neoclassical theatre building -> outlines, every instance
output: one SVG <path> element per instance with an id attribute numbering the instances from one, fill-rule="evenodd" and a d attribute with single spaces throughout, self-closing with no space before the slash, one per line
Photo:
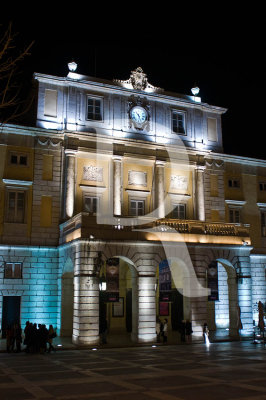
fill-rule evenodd
<path id="1" fill-rule="evenodd" d="M 152 343 L 156 341 L 156 318 L 168 319 L 168 335 L 179 343 L 182 320 L 192 322 L 192 341 L 201 341 L 203 325 L 207 323 L 212 335 L 235 339 L 252 334 L 254 324 L 258 322 L 258 302 L 266 303 L 265 269 L 266 263 L 266 161 L 223 154 L 221 121 L 226 109 L 205 103 L 199 96 L 198 88 L 192 88 L 192 96 L 170 93 L 152 85 L 141 68 L 132 71 L 128 80 L 105 81 L 76 73 L 77 64 L 71 62 L 66 78 L 35 73 L 34 78 L 36 90 L 36 105 L 33 126 L 2 124 L 0 134 L 0 315 L 3 337 L 8 324 L 19 320 L 24 328 L 26 321 L 54 325 L 61 336 L 72 337 L 73 344 L 94 345 L 99 343 L 99 330 L 103 320 L 107 321 L 108 335 L 124 336 L 133 342 Z"/>

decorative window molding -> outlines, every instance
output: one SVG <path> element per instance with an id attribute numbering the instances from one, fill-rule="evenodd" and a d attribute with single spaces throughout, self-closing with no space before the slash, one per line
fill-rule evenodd
<path id="1" fill-rule="evenodd" d="M 168 192 L 168 194 L 170 197 L 172 203 L 181 203 L 185 204 L 191 199 L 191 195 L 185 194 L 179 194 Z"/>
<path id="2" fill-rule="evenodd" d="M 126 189 L 126 193 L 127 192 L 129 196 L 134 196 L 134 197 L 146 199 L 147 197 L 150 193 L 150 191 L 148 190 L 138 190 Z"/>
<path id="3" fill-rule="evenodd" d="M 246 203 L 246 201 L 235 200 L 231 200 L 227 199 L 226 201 L 225 199 L 225 202 L 228 206 L 232 208 L 234 207 L 238 208 L 242 208 Z"/>
<path id="4" fill-rule="evenodd" d="M 128 185 L 132 185 L 139 186 L 147 187 L 147 172 L 139 171 L 135 171 L 131 170 L 133 171 L 128 171 Z"/>
<path id="5" fill-rule="evenodd" d="M 84 166 L 83 169 L 83 180 L 101 182 L 103 182 L 103 167 L 99 167 L 91 165 L 89 166 Z"/>
<path id="6" fill-rule="evenodd" d="M 179 175 L 171 175 L 170 189 L 185 190 L 187 190 L 188 186 L 188 180 L 187 176 Z"/>

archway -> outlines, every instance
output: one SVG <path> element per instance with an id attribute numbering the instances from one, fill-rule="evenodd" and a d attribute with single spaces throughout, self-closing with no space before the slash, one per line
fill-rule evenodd
<path id="1" fill-rule="evenodd" d="M 99 297 L 99 328 L 101 332 L 101 325 L 104 318 L 106 318 L 108 334 L 107 337 L 107 342 L 112 344 L 121 343 L 125 344 L 137 341 L 138 319 L 138 300 L 137 277 L 137 271 L 133 262 L 125 256 L 116 255 L 111 258 L 119 260 L 119 297 L 118 301 L 109 301 L 107 292 L 100 292 Z M 105 259 L 100 272 L 100 279 L 106 279 L 106 265 L 109 259 Z"/>
<path id="2" fill-rule="evenodd" d="M 188 296 L 190 283 L 190 275 L 186 264 L 183 260 L 176 258 L 173 258 L 162 260 L 158 266 L 156 272 L 156 318 L 160 320 L 161 322 L 166 318 L 168 322 L 168 338 L 169 342 L 176 343 L 182 342 L 184 338 L 182 331 L 184 327 L 184 321 L 191 322 L 191 298 Z M 166 290 L 165 296 L 161 290 L 163 288 L 163 284 Z M 167 299 L 167 288 L 169 291 L 169 299 Z"/>
<path id="3" fill-rule="evenodd" d="M 217 259 L 216 261 L 218 272 L 218 299 L 214 301 L 208 301 L 207 306 L 207 321 L 211 336 L 217 339 L 223 339 L 227 337 L 238 337 L 238 296 L 236 274 L 235 268 L 233 266 L 230 262 L 224 259 Z"/>
<path id="4" fill-rule="evenodd" d="M 60 336 L 65 337 L 71 337 L 73 330 L 73 310 L 74 288 L 73 279 L 74 275 L 73 268 L 73 263 L 70 257 L 68 257 L 64 265 L 61 278 L 61 323 Z"/>

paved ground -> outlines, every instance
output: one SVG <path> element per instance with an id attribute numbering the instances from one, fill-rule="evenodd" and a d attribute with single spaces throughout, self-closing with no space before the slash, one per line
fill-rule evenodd
<path id="1" fill-rule="evenodd" d="M 173 400 L 179 399 L 186 400 L 227 400 L 232 399 L 257 400 L 266 399 L 266 349 L 261 345 L 255 345 L 250 342 L 235 342 L 233 343 L 216 343 L 207 348 L 202 344 L 161 346 L 154 348 L 150 346 L 125 348 L 89 350 L 62 350 L 55 353 L 42 355 L 21 353 L 17 354 L 0 353 L 0 400 L 35 399 L 60 399 L 127 400 L 150 400 L 154 399 Z"/>

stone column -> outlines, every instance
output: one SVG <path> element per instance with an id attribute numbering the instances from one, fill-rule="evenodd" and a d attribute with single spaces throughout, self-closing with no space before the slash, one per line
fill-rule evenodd
<path id="1" fill-rule="evenodd" d="M 65 216 L 69 218 L 73 217 L 74 211 L 74 206 L 75 184 L 75 154 L 76 152 L 72 150 L 65 150 L 66 160 L 65 179 L 66 185 L 65 206 Z"/>
<path id="2" fill-rule="evenodd" d="M 163 161 L 157 160 L 155 166 L 155 206 L 157 210 L 157 211 L 158 218 L 165 218 L 165 203 L 164 205 L 165 200 L 165 196 L 164 177 L 164 167 L 165 163 Z"/>
<path id="3" fill-rule="evenodd" d="M 74 299 L 73 322 L 73 331 L 72 340 L 74 344 L 83 345 L 91 345 L 99 343 L 99 280 L 95 266 L 96 260 L 98 256 L 98 252 L 90 249 L 88 243 L 78 243 L 76 246 L 76 250 L 74 272 Z"/>
<path id="4" fill-rule="evenodd" d="M 242 335 L 246 336 L 252 332 L 253 332 L 253 320 L 252 297 L 252 293 L 251 270 L 250 263 L 247 257 L 243 257 L 243 261 L 240 260 L 242 279 L 241 276 L 238 279 L 238 302 L 241 312 L 241 321 L 243 326 Z"/>
<path id="5" fill-rule="evenodd" d="M 204 173 L 205 167 L 203 166 L 197 166 L 196 169 L 196 211 L 197 219 L 201 221 L 205 221 L 205 209 L 204 188 Z"/>
<path id="6" fill-rule="evenodd" d="M 113 156 L 113 195 L 114 201 L 113 203 L 114 215 L 119 216 L 121 216 L 122 207 L 121 196 L 121 172 L 122 170 L 121 165 L 122 161 L 122 157 L 117 156 Z"/>
<path id="7" fill-rule="evenodd" d="M 156 277 L 151 275 L 147 276 L 141 274 L 138 279 L 138 300 L 139 298 L 138 307 L 139 307 L 138 314 L 138 342 L 142 343 L 145 342 L 156 342 L 156 294 L 155 289 Z"/>

